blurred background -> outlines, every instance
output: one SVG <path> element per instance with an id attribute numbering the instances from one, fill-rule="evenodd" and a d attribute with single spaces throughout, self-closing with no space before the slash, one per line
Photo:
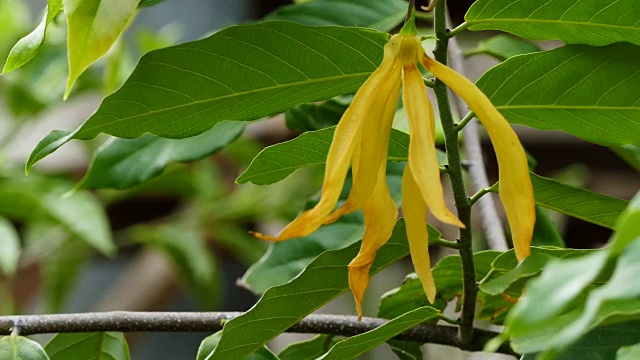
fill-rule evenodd
<path id="1" fill-rule="evenodd" d="M 306 200 L 321 188 L 322 168 L 301 170 L 278 184 L 268 186 L 236 185 L 235 180 L 264 146 L 292 139 L 298 134 L 286 127 L 284 114 L 249 125 L 240 139 L 216 154 L 188 164 L 171 164 L 159 177 L 124 190 L 108 189 L 81 192 L 96 210 L 116 243 L 118 256 L 106 257 L 93 250 L 62 222 L 57 222 L 49 216 L 26 216 L 41 199 L 52 199 L 73 188 L 86 172 L 92 155 L 108 137 L 71 142 L 37 165 L 29 177 L 24 176 L 23 165 L 36 144 L 53 129 L 73 130 L 95 111 L 102 97 L 118 88 L 132 70 L 140 56 L 148 51 L 201 38 L 230 25 L 256 20 L 291 1 L 225 0 L 167 0 L 141 9 L 136 20 L 108 55 L 81 77 L 69 100 L 62 102 L 67 73 L 64 21 L 55 21 L 47 33 L 46 43 L 36 58 L 22 68 L 0 77 L 0 200 L 0 214 L 10 219 L 10 227 L 21 238 L 22 254 L 15 274 L 3 274 L 0 283 L 0 310 L 3 314 L 131 310 L 182 311 L 244 311 L 251 307 L 259 297 L 246 288 L 246 278 L 239 282 L 249 267 L 263 257 L 268 245 L 249 237 L 247 230 L 259 228 L 274 233 L 303 207 Z M 636 170 L 614 152 L 562 133 L 517 127 L 523 143 L 537 163 L 536 173 L 612 196 L 629 199 L 640 186 Z M 205 333 L 128 334 L 133 359 L 193 359 Z M 35 28 L 46 1 L 26 0 L 0 0 L 0 57 L 4 60 L 14 43 Z M 608 229 L 549 213 L 568 247 L 589 248 L 602 246 L 610 236 Z M 400 285 L 411 268 L 409 263 L 399 263 L 377 276 L 367 294 L 366 313 L 374 315 L 380 295 Z M 478 55 L 465 62 L 465 74 L 473 80 L 499 61 L 487 55 Z M 354 313 L 351 297 L 348 293 L 320 310 L 320 312 Z M 465 33 L 457 37 L 462 49 L 473 49 L 480 41 L 496 33 Z M 484 155 L 491 181 L 496 181 L 497 170 L 490 143 L 483 142 Z M 450 1 L 452 21 L 458 24 L 472 1 Z M 299 336 L 286 335 L 272 345 L 278 349 Z M 392 358 L 388 349 L 367 356 L 371 359 Z M 449 357 L 469 358 L 453 349 Z M 545 49 L 559 45 L 550 42 L 538 45 Z M 23 212 L 13 213 L 11 207 L 20 204 Z M 434 249 L 436 258 L 447 255 Z M 451 240 L 456 234 L 444 233 Z"/>

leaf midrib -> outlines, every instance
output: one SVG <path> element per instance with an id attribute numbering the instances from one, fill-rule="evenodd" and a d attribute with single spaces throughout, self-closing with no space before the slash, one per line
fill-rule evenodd
<path id="1" fill-rule="evenodd" d="M 479 20 L 470 20 L 465 22 L 470 26 L 477 25 L 481 25 L 484 23 L 497 22 L 524 23 L 528 22 L 535 23 L 554 23 L 570 25 L 595 26 L 593 27 L 633 30 L 640 32 L 640 27 L 597 23 L 581 21 L 569 21 L 557 19 L 532 19 L 528 18 L 524 19 L 520 18 L 484 18 Z"/>
<path id="2" fill-rule="evenodd" d="M 241 92 L 235 92 L 226 95 L 194 101 L 188 103 L 146 112 L 139 114 L 118 119 L 93 126 L 85 126 L 91 122 L 86 122 L 82 129 L 77 133 L 75 137 L 82 136 L 81 132 L 86 132 L 95 131 L 102 128 L 126 121 L 146 116 L 202 104 L 234 97 L 254 94 L 267 91 L 281 89 L 300 85 L 315 84 L 337 80 L 348 80 L 364 76 L 370 76 L 372 72 L 362 72 L 345 75 L 341 75 L 301 81 L 275 85 L 268 87 L 264 87 Z M 114 100 L 121 100 L 117 99 L 111 100 L 107 98 L 101 107 Z M 105 115 L 97 113 L 91 118 L 97 118 Z"/>

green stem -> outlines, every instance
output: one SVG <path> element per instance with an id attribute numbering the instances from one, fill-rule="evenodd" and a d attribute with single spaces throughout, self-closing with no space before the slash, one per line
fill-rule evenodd
<path id="1" fill-rule="evenodd" d="M 490 192 L 491 192 L 491 188 L 489 187 L 486 187 L 482 188 L 475 194 L 471 197 L 469 199 L 471 205 L 475 204 L 481 197 Z"/>
<path id="2" fill-rule="evenodd" d="M 460 244 L 456 242 L 449 241 L 440 239 L 435 239 L 437 240 L 429 240 L 429 245 L 435 245 L 454 249 L 458 249 L 460 248 Z"/>
<path id="3" fill-rule="evenodd" d="M 463 22 L 463 23 L 448 32 L 447 32 L 446 36 L 449 38 L 455 36 L 464 31 L 469 27 L 469 24 L 465 22 Z"/>
<path id="4" fill-rule="evenodd" d="M 475 113 L 471 112 L 469 112 L 455 127 L 455 131 L 459 132 L 475 117 Z"/>
<path id="5" fill-rule="evenodd" d="M 459 219 L 465 225 L 465 229 L 460 229 L 460 253 L 463 277 L 463 292 L 460 321 L 458 333 L 461 349 L 473 343 L 474 321 L 477 291 L 472 245 L 471 218 L 471 204 L 467 195 L 463 177 L 458 141 L 458 132 L 456 131 L 449 101 L 448 90 L 445 84 L 436 78 L 435 91 L 445 138 L 445 144 L 449 165 L 449 174 Z M 443 64 L 447 63 L 448 38 L 447 27 L 447 19 L 445 1 L 439 1 L 436 7 L 434 17 L 435 34 L 438 40 L 434 53 L 436 59 Z"/>

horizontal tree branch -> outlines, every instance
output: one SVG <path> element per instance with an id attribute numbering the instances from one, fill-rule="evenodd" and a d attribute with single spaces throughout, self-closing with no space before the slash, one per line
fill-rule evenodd
<path id="1" fill-rule="evenodd" d="M 243 314 L 239 312 L 138 312 L 114 311 L 108 312 L 38 315 L 0 316 L 0 335 L 9 335 L 14 331 L 21 335 L 53 333 L 95 332 L 113 331 L 118 332 L 215 332 L 221 330 L 225 322 Z M 363 317 L 359 322 L 356 316 L 314 314 L 306 317 L 286 331 L 289 332 L 354 336 L 374 329 L 384 324 L 388 320 L 377 318 Z M 394 339 L 461 347 L 457 337 L 457 327 L 436 325 L 419 325 L 399 335 Z M 470 351 L 482 351 L 485 343 L 499 334 L 484 330 L 476 330 L 474 341 L 462 349 Z M 498 351 L 502 353 L 516 355 L 505 343 Z"/>

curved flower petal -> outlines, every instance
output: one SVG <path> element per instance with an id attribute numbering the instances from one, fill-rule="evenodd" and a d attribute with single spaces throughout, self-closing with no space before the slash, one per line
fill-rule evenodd
<path id="1" fill-rule="evenodd" d="M 377 250 L 388 241 L 391 236 L 398 215 L 398 211 L 390 194 L 386 180 L 386 172 L 384 167 L 381 168 L 376 177 L 376 185 L 371 195 L 362 208 L 365 220 L 365 231 L 359 253 L 348 265 L 349 279 L 349 284 L 355 299 L 358 318 L 360 319 L 362 315 L 362 304 L 365 291 L 368 286 L 370 277 L 369 272 L 371 265 L 374 261 Z"/>
<path id="2" fill-rule="evenodd" d="M 535 223 L 535 202 L 525 152 L 516 134 L 506 120 L 497 110 L 486 96 L 467 78 L 424 54 L 420 57 L 421 63 L 463 99 L 485 127 L 494 147 L 499 167 L 500 188 L 499 193 L 509 222 L 517 258 L 521 260 L 530 255 L 530 244 Z"/>
<path id="3" fill-rule="evenodd" d="M 395 66 L 387 87 L 382 88 L 374 101 L 370 110 L 371 116 L 365 120 L 362 132 L 361 145 L 358 150 L 367 156 L 354 156 L 352 163 L 353 185 L 346 203 L 325 219 L 325 224 L 334 222 L 341 216 L 361 208 L 370 196 L 377 181 L 377 175 L 381 167 L 384 172 L 386 167 L 391 128 L 399 98 L 400 82 L 400 74 L 401 70 L 399 66 Z"/>
<path id="4" fill-rule="evenodd" d="M 464 224 L 445 205 L 435 147 L 434 117 L 432 108 L 427 96 L 422 77 L 416 65 L 403 68 L 403 102 L 408 115 L 410 128 L 409 162 L 411 170 L 425 200 L 434 216 L 443 222 L 463 228 Z"/>
<path id="5" fill-rule="evenodd" d="M 414 178 L 409 164 L 405 168 L 402 180 L 402 208 L 406 226 L 407 237 L 410 249 L 411 257 L 414 268 L 423 286 L 425 292 L 430 303 L 434 303 L 436 292 L 435 282 L 432 274 L 429 254 L 428 233 L 426 222 L 428 207 Z"/>
<path id="6" fill-rule="evenodd" d="M 284 228 L 279 235 L 275 237 L 253 232 L 252 235 L 264 240 L 273 241 L 282 241 L 297 237 L 308 235 L 318 229 L 325 221 L 326 216 L 334 209 L 341 193 L 346 175 L 349 169 L 354 150 L 360 143 L 363 126 L 373 102 L 379 99 L 379 94 L 382 89 L 390 92 L 389 78 L 393 73 L 395 66 L 395 58 L 391 51 L 387 50 L 388 45 L 385 49 L 385 56 L 382 63 L 367 80 L 355 95 L 351 105 L 346 111 L 336 128 L 333 139 L 327 158 L 325 176 L 320 200 L 314 208 L 306 211 Z"/>

